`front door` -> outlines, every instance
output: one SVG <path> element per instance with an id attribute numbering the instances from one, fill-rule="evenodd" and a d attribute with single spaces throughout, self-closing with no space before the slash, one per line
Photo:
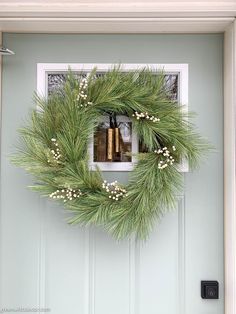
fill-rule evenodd
<path id="1" fill-rule="evenodd" d="M 2 163 L 1 186 L 1 309 L 13 313 L 25 309 L 32 312 L 36 309 L 43 313 L 49 311 L 54 314 L 224 314 L 223 247 L 223 145 L 222 39 L 222 35 L 82 35 L 4 34 L 4 45 L 15 51 L 17 55 L 3 58 L 2 141 L 1 159 Z M 10 164 L 8 157 L 17 143 L 17 128 L 23 124 L 23 120 L 32 104 L 31 100 L 33 91 L 39 88 L 47 93 L 57 87 L 63 79 L 68 63 L 81 61 L 85 64 L 124 63 L 134 64 L 141 63 L 164 64 L 174 88 L 173 96 L 197 113 L 195 121 L 200 131 L 217 149 L 205 158 L 197 171 L 190 173 L 184 168 L 185 187 L 175 211 L 167 213 L 156 225 L 147 242 L 138 242 L 133 239 L 117 242 L 103 230 L 96 228 L 87 229 L 76 226 L 72 227 L 66 224 L 67 213 L 57 204 L 39 197 L 25 187 L 32 183 L 32 178 Z M 201 299 L 201 280 L 219 281 L 219 299 Z M 125 181 L 127 177 L 126 168 L 103 173 L 105 177 L 111 180 Z M 39 75 L 39 68 L 46 64 L 44 75 Z"/>

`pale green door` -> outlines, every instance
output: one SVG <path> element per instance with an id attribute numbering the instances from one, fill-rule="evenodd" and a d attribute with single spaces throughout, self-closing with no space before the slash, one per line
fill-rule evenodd
<path id="1" fill-rule="evenodd" d="M 223 216 L 223 34 L 187 35 L 62 35 L 32 34 L 3 34 L 4 45 L 16 52 L 15 56 L 3 57 L 1 159 L 1 253 L 0 257 L 1 271 L 1 309 L 13 313 L 22 308 L 34 311 L 41 307 L 41 313 L 48 308 L 54 314 L 224 314 L 224 296 Z M 58 205 L 39 197 L 25 187 L 32 183 L 32 178 L 23 171 L 11 165 L 8 156 L 12 153 L 17 142 L 17 128 L 21 126 L 32 105 L 32 96 L 37 84 L 36 79 L 37 75 L 36 70 L 37 63 L 123 63 L 188 64 L 189 85 L 189 109 L 197 112 L 196 123 L 199 130 L 217 149 L 207 157 L 197 172 L 185 174 L 185 188 L 175 211 L 166 215 L 157 226 L 146 243 L 136 243 L 127 240 L 117 243 L 103 231 L 96 228 L 85 230 L 77 226 L 73 227 L 68 226 L 65 221 L 67 215 Z M 215 280 L 219 282 L 219 300 L 203 300 L 200 294 L 200 280 Z M 124 180 L 126 173 L 109 173 L 109 177 Z"/>

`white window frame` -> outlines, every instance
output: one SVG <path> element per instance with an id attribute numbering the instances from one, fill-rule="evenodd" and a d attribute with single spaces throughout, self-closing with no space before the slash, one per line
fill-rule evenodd
<path id="1" fill-rule="evenodd" d="M 59 73 L 68 72 L 69 67 L 72 72 L 82 72 L 89 73 L 95 66 L 98 72 L 105 72 L 112 68 L 114 64 L 103 63 L 99 64 L 93 63 L 82 63 L 84 64 L 76 63 L 37 63 L 37 91 L 38 95 L 46 97 L 48 92 L 47 90 L 48 86 L 47 81 L 48 74 L 55 73 Z M 147 67 L 157 72 L 163 70 L 168 74 L 178 74 L 179 80 L 178 93 L 178 97 L 179 103 L 184 105 L 183 110 L 188 112 L 188 64 L 122 64 L 122 71 L 127 72 L 142 68 Z M 92 170 L 94 170 L 98 165 L 101 171 L 132 171 L 134 166 L 136 162 L 136 158 L 132 157 L 132 162 L 122 162 L 118 163 L 114 162 L 94 162 L 93 159 L 94 152 L 93 135 L 88 148 L 90 158 L 89 162 Z M 132 127 L 132 153 L 138 153 L 138 139 Z M 189 170 L 187 161 L 183 161 L 179 167 L 179 171 L 183 172 L 187 172 Z"/>

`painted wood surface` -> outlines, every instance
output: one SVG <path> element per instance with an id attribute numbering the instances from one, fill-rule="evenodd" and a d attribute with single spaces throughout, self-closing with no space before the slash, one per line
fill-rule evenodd
<path id="1" fill-rule="evenodd" d="M 9 308 L 26 307 L 49 307 L 53 314 L 71 313 L 96 314 L 168 314 L 223 314 L 223 144 L 223 130 L 222 35 L 58 35 L 4 34 L 4 45 L 11 47 L 17 54 L 13 57 L 4 57 L 3 64 L 2 121 L 1 226 L 1 307 Z M 32 104 L 32 94 L 36 87 L 36 64 L 40 62 L 87 63 L 112 63 L 116 62 L 135 63 L 189 63 L 189 107 L 198 113 L 196 120 L 197 128 L 216 146 L 216 151 L 208 157 L 197 172 L 184 174 L 186 186 L 176 211 L 167 214 L 154 230 L 146 243 L 136 243 L 131 240 L 117 243 L 103 231 L 95 228 L 89 230 L 69 226 L 64 222 L 68 215 L 60 206 L 43 199 L 25 188 L 32 183 L 32 178 L 10 164 L 8 158 L 17 142 L 16 130 L 23 122 Z M 220 284 L 220 299 L 215 301 L 201 300 L 200 295 L 200 281 L 204 279 L 218 280 Z M 126 174 L 119 172 L 106 175 L 121 181 L 126 179 Z"/>

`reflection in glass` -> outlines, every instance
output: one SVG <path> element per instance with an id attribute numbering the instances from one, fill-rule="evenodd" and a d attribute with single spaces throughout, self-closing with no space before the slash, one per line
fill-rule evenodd
<path id="1" fill-rule="evenodd" d="M 167 90 L 171 100 L 173 100 L 178 101 L 179 99 L 178 86 L 179 86 L 178 82 L 179 76 L 178 74 L 166 74 L 165 77 L 165 84 L 166 90 Z"/>
<path id="2" fill-rule="evenodd" d="M 63 85 L 65 83 L 67 74 L 65 73 L 49 73 L 48 76 L 48 95 L 52 94 L 52 92 L 59 90 Z M 178 79 L 179 81 L 179 75 L 177 74 L 165 74 L 165 80 L 166 88 L 169 92 L 170 96 L 172 100 L 178 100 L 179 94 L 178 90 L 179 84 Z M 83 72 L 84 73 L 73 73 L 79 78 L 88 76 L 87 75 L 87 73 Z M 96 78 L 103 76 L 105 72 L 100 72 L 96 73 Z"/>
<path id="3" fill-rule="evenodd" d="M 94 135 L 94 162 L 131 162 L 132 158 L 130 154 L 132 151 L 132 126 L 131 122 L 119 122 L 117 128 L 111 128 L 109 122 L 103 122 L 99 124 L 99 125 Z"/>

